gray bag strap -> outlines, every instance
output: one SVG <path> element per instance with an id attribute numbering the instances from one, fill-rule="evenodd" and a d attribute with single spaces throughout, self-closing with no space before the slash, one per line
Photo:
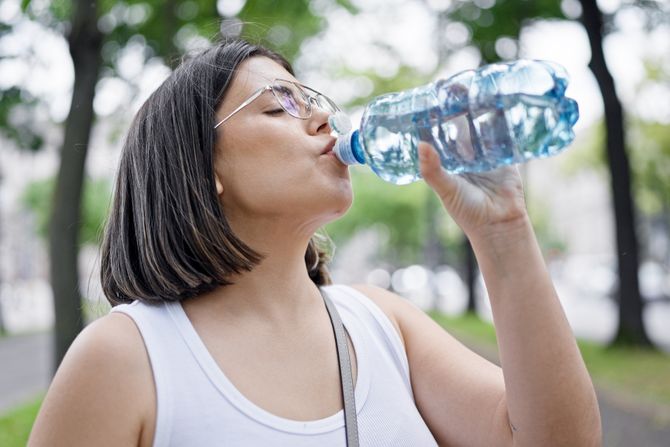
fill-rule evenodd
<path id="1" fill-rule="evenodd" d="M 344 327 L 339 314 L 332 302 L 326 295 L 326 293 L 320 288 L 321 293 L 332 324 L 335 335 L 339 366 L 342 392 L 344 404 L 344 411 L 346 438 L 348 447 L 358 447 L 359 443 L 358 441 L 357 418 L 353 383 L 349 352 Z"/>

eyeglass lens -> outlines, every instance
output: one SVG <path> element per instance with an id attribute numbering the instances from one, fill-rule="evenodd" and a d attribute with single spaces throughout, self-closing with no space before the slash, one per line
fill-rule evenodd
<path id="1" fill-rule="evenodd" d="M 338 109 L 331 100 L 324 95 L 311 89 L 307 92 L 300 86 L 291 82 L 280 80 L 276 80 L 272 87 L 273 93 L 282 107 L 291 115 L 298 118 L 307 118 L 311 115 L 312 99 L 318 107 L 330 113 L 335 113 Z"/>
<path id="2" fill-rule="evenodd" d="M 297 118 L 306 118 L 310 116 L 311 112 L 311 106 L 306 95 L 297 85 L 287 82 L 277 80 L 272 86 L 273 93 L 280 104 L 288 113 Z"/>

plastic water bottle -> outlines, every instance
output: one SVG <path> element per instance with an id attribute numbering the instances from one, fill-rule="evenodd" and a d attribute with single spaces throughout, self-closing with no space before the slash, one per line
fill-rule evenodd
<path id="1" fill-rule="evenodd" d="M 421 177 L 417 149 L 419 141 L 430 142 L 439 153 L 443 168 L 452 173 L 477 172 L 492 170 L 499 166 L 523 162 L 556 154 L 568 145 L 574 138 L 573 126 L 579 117 L 577 102 L 564 96 L 568 81 L 567 72 L 558 64 L 542 61 L 521 60 L 509 63 L 497 63 L 466 71 L 415 89 L 380 96 L 371 101 L 365 109 L 359 128 L 340 136 L 334 148 L 335 153 L 344 164 L 366 164 L 382 179 L 398 185 L 414 182 Z M 336 121 L 331 124 L 342 129 L 344 125 Z"/>

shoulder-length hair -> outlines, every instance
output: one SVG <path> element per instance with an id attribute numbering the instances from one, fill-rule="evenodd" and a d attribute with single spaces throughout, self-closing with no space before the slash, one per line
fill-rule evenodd
<path id="1" fill-rule="evenodd" d="M 273 59 L 293 74 L 293 69 L 284 57 L 266 48 L 237 39 L 218 44 L 183 62 L 145 102 L 134 118 L 123 147 L 114 191 L 112 209 L 105 226 L 101 252 L 101 282 L 104 293 L 112 305 L 140 300 L 147 302 L 175 301 L 199 295 L 217 287 L 231 284 L 231 275 L 251 270 L 262 260 L 262 256 L 233 234 L 217 196 L 214 173 L 215 141 L 215 113 L 227 90 L 240 63 L 253 56 L 263 56 Z M 327 256 L 312 237 L 305 254 L 306 267 L 311 278 L 318 286 L 331 282 L 326 266 Z"/>

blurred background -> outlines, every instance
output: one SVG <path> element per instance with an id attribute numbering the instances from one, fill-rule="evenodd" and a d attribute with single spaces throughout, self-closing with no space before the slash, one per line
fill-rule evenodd
<path id="1" fill-rule="evenodd" d="M 574 142 L 562 155 L 522 165 L 530 216 L 559 294 L 599 394 L 606 446 L 670 446 L 670 161 L 670 6 L 667 1 L 641 0 L 246 0 L 54 0 L 1 0 L 0 5 L 0 446 L 24 445 L 47 385 L 69 344 L 84 325 L 110 310 L 99 286 L 98 248 L 124 134 L 135 111 L 185 55 L 207 47 L 213 39 L 240 35 L 276 49 L 292 61 L 300 81 L 330 96 L 358 122 L 365 104 L 376 95 L 422 85 L 487 63 L 525 58 L 551 60 L 564 66 L 572 78 L 566 95 L 576 99 L 581 109 Z M 376 284 L 414 301 L 467 345 L 497 362 L 495 337 L 487 294 L 467 240 L 422 182 L 400 187 L 385 183 L 363 166 L 351 170 L 356 200 L 346 216 L 324 229 L 334 242 L 333 277 L 336 282 Z"/>

